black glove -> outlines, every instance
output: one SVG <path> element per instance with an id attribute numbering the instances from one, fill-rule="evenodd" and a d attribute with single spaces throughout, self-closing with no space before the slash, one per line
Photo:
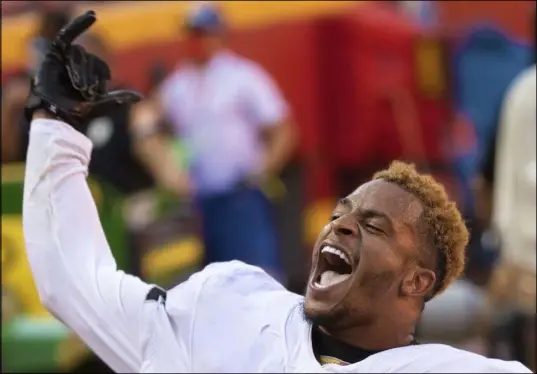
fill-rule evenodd
<path id="1" fill-rule="evenodd" d="M 79 45 L 72 45 L 73 41 L 97 21 L 94 11 L 89 11 L 75 19 L 61 30 L 56 37 L 38 69 L 32 81 L 31 92 L 25 110 L 26 118 L 30 121 L 35 110 L 41 109 L 78 129 L 91 118 L 107 114 L 121 105 L 127 105 L 137 102 L 141 99 L 141 95 L 133 91 L 121 90 L 108 92 L 106 86 L 111 77 L 110 69 L 106 63 L 95 55 L 88 53 Z"/>

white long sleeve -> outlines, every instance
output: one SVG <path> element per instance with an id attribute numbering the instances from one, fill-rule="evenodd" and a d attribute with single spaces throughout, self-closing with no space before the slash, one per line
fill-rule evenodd
<path id="1" fill-rule="evenodd" d="M 94 352 L 116 372 L 138 372 L 142 364 L 140 341 L 140 323 L 145 299 L 151 287 L 137 278 L 118 270 L 101 226 L 96 207 L 85 179 L 92 147 L 90 140 L 63 122 L 44 119 L 32 120 L 26 167 L 23 209 L 23 225 L 28 258 L 41 300 L 50 312 L 75 331 Z"/>
<path id="2" fill-rule="evenodd" d="M 505 98 L 502 113 L 498 137 L 496 154 L 493 222 L 500 231 L 502 238 L 502 257 L 504 261 L 535 273 L 536 264 L 535 254 L 536 238 L 536 201 L 535 197 L 536 189 L 536 111 L 536 68 L 534 64 L 518 76 L 514 81 Z"/>

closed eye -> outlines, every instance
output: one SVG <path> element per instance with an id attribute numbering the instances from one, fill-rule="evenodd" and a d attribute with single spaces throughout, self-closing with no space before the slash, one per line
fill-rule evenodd
<path id="1" fill-rule="evenodd" d="M 334 221 L 338 219 L 340 217 L 337 215 L 332 215 L 330 219 L 330 221 Z"/>
<path id="2" fill-rule="evenodd" d="M 365 224 L 364 226 L 367 230 L 368 231 L 374 234 L 383 234 L 384 232 L 384 231 L 377 227 L 373 225 L 369 224 Z"/>

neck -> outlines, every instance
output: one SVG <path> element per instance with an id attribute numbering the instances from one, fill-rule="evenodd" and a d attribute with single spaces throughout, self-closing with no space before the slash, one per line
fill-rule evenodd
<path id="1" fill-rule="evenodd" d="M 207 57 L 209 58 L 197 59 L 193 59 L 192 62 L 194 65 L 200 68 L 204 68 L 208 64 L 211 59 L 211 57 Z"/>
<path id="2" fill-rule="evenodd" d="M 208 53 L 206 57 L 193 60 L 194 64 L 202 68 L 208 65 L 213 59 L 222 49 L 223 48 L 217 48 Z"/>
<path id="3" fill-rule="evenodd" d="M 319 326 L 322 331 L 347 344 L 366 350 L 374 351 L 385 350 L 410 345 L 414 340 L 415 323 L 409 323 L 403 324 L 399 321 L 395 320 L 388 321 L 384 320 L 376 320 L 373 324 L 355 326 L 343 329 L 332 329 Z"/>

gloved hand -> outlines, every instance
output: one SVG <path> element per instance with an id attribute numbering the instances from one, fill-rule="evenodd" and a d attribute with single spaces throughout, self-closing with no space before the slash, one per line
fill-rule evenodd
<path id="1" fill-rule="evenodd" d="M 90 118 L 105 115 L 119 105 L 126 105 L 138 102 L 142 96 L 136 92 L 127 90 L 107 91 L 107 83 L 111 78 L 111 73 L 107 64 L 95 55 L 88 53 L 80 45 L 72 45 L 72 42 L 96 22 L 96 16 L 93 11 L 89 11 L 75 19 L 59 32 L 32 80 L 31 91 L 24 113 L 29 121 L 32 117 L 35 110 L 41 109 L 76 128 L 78 128 Z"/>

